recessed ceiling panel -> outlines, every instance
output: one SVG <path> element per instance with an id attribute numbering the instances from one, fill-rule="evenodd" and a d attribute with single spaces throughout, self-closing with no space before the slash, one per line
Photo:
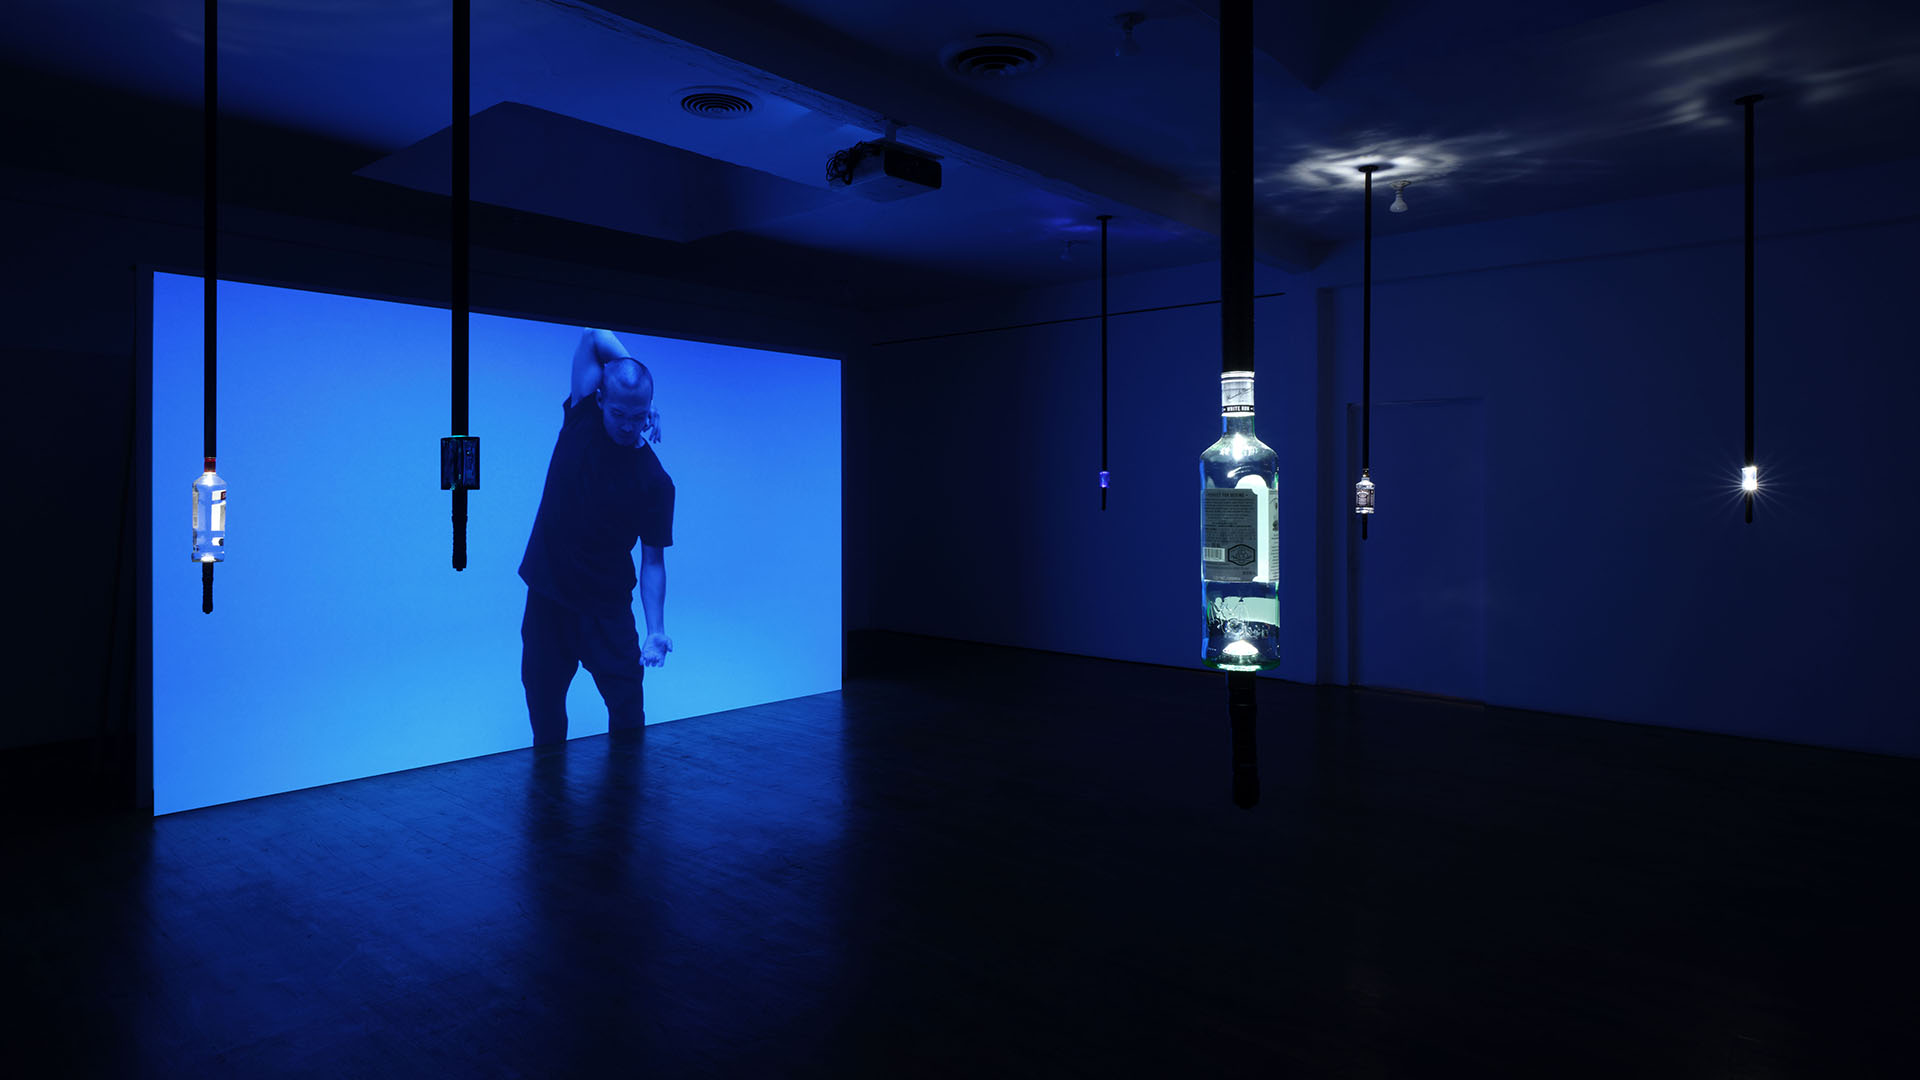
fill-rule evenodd
<path id="1" fill-rule="evenodd" d="M 835 199 L 832 192 L 528 105 L 506 101 L 471 118 L 471 195 L 475 201 L 682 243 L 704 237 L 763 224 L 812 210 Z M 451 132 L 445 129 L 356 171 L 359 176 L 444 195 L 451 193 Z"/>

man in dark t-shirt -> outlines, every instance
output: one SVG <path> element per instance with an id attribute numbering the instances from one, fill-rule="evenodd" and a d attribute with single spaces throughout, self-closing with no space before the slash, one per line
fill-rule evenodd
<path id="1" fill-rule="evenodd" d="M 651 375 L 609 331 L 587 330 L 575 352 L 570 395 L 519 574 L 529 589 L 523 624 L 522 677 L 536 746 L 566 740 L 566 693 L 578 666 L 585 665 L 606 703 L 611 731 L 638 730 L 644 725 L 643 668 L 661 666 L 673 646 L 664 629 L 664 548 L 671 545 L 675 487 L 649 443 L 661 440 Z M 647 627 L 644 643 L 637 634 L 631 594 L 637 581 Z M 637 541 L 642 552 L 637 577 L 631 553 Z"/>

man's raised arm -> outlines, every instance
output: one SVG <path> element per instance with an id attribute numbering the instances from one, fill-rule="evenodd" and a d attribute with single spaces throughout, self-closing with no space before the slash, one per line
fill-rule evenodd
<path id="1" fill-rule="evenodd" d="M 585 329 L 573 358 L 570 405 L 577 404 L 580 400 L 600 387 L 604 365 L 613 360 L 631 356 L 628 351 L 609 330 Z"/>

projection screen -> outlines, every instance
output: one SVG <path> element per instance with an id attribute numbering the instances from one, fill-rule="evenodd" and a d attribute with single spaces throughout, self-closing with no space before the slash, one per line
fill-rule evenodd
<path id="1" fill-rule="evenodd" d="M 534 742 L 528 664 L 543 694 L 564 693 L 567 738 L 606 732 L 614 696 L 591 669 L 614 671 L 609 684 L 630 688 L 632 647 L 651 644 L 661 663 L 639 665 L 639 699 L 647 725 L 835 690 L 841 681 L 841 422 L 838 360 L 610 331 L 646 372 L 617 386 L 621 407 L 590 396 L 570 408 L 573 363 L 587 328 L 488 315 L 471 315 L 471 433 L 481 437 L 482 486 L 471 495 L 468 570 L 451 569 L 450 495 L 439 488 L 439 438 L 449 434 L 449 312 L 432 307 L 224 281 L 219 286 L 218 472 L 229 488 L 226 557 L 216 568 L 214 613 L 202 614 L 200 569 L 190 559 L 190 490 L 202 463 L 202 281 L 195 276 L 152 274 L 150 621 L 153 797 L 159 814 L 524 747 Z M 543 565 L 560 566 L 535 590 L 521 574 L 552 464 L 572 511 L 552 510 Z M 650 546 L 660 552 L 659 619 L 672 651 L 650 641 L 643 562 Z M 587 663 L 562 690 L 553 682 L 570 658 Z M 639 579 L 625 605 L 618 601 L 621 573 Z M 617 547 L 638 528 L 627 571 Z"/>

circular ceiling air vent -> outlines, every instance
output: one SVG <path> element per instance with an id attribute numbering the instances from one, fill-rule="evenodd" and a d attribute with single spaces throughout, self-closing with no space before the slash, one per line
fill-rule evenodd
<path id="1" fill-rule="evenodd" d="M 1039 41 L 1017 35 L 985 34 L 948 45 L 942 52 L 943 64 L 951 73 L 968 78 L 1006 78 L 1030 73 L 1044 66 L 1052 56 L 1050 49 Z"/>
<path id="2" fill-rule="evenodd" d="M 731 87 L 703 86 L 683 89 L 680 105 L 685 112 L 697 117 L 709 119 L 729 119 L 743 117 L 751 114 L 755 107 L 755 99 L 746 91 Z"/>

